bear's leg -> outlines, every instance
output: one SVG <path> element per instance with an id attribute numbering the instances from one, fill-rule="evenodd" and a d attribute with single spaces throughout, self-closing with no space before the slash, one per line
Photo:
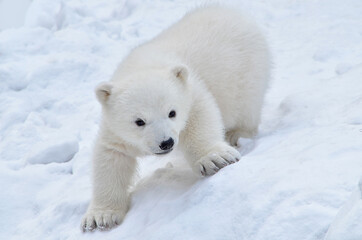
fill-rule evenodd
<path id="1" fill-rule="evenodd" d="M 225 137 L 228 142 L 233 146 L 237 146 L 240 147 L 242 146 L 238 146 L 238 139 L 241 138 L 253 138 L 257 133 L 257 129 L 256 127 L 248 131 L 247 131 L 240 127 L 241 128 L 238 128 L 230 130 L 227 131 Z"/>
<path id="2" fill-rule="evenodd" d="M 184 130 L 180 136 L 180 146 L 193 169 L 196 173 L 204 176 L 208 175 L 212 175 L 222 168 L 239 160 L 241 156 L 239 152 L 228 144 L 224 139 L 224 135 L 222 119 L 219 110 L 214 102 L 215 101 L 202 99 L 197 101 L 198 103 L 190 112 L 189 120 Z"/>
<path id="3" fill-rule="evenodd" d="M 91 231 L 98 227 L 101 230 L 107 230 L 121 223 L 128 210 L 129 204 L 129 200 L 128 189 L 135 171 L 136 165 L 136 160 L 127 156 L 120 152 L 97 145 L 95 150 L 93 162 L 93 197 L 86 214 L 83 218 L 81 228 L 82 226 L 83 231 Z"/>

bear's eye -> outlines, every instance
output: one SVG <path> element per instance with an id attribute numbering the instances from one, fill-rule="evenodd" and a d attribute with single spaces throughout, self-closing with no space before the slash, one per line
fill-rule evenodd
<path id="1" fill-rule="evenodd" d="M 173 109 L 169 114 L 169 118 L 173 118 L 176 117 L 176 113 Z"/>
<path id="2" fill-rule="evenodd" d="M 135 122 L 137 126 L 144 126 L 145 124 L 145 122 L 141 119 L 137 119 Z"/>

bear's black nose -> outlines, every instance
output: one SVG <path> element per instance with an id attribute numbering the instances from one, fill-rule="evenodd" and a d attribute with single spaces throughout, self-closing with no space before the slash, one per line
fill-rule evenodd
<path id="1" fill-rule="evenodd" d="M 168 150 L 172 148 L 174 144 L 174 140 L 171 138 L 170 138 L 167 140 L 162 142 L 159 147 L 160 147 L 161 150 Z"/>

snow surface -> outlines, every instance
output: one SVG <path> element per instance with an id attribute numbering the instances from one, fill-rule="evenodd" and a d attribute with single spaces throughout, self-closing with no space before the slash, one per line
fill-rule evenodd
<path id="1" fill-rule="evenodd" d="M 175 153 L 161 158 L 151 157 L 140 159 L 139 177 L 134 187 L 131 208 L 122 225 L 109 232 L 82 233 L 79 226 L 91 197 L 90 162 L 92 147 L 100 117 L 100 107 L 93 94 L 94 86 L 101 81 L 108 80 L 119 63 L 131 48 L 151 38 L 180 18 L 184 13 L 206 1 L 166 0 L 110 0 L 106 1 L 88 0 L 33 0 L 27 10 L 23 27 L 0 30 L 0 188 L 0 239 L 234 239 L 257 240 L 362 239 L 361 196 L 358 192 L 358 184 L 362 169 L 362 2 L 358 0 L 289 1 L 285 0 L 261 1 L 222 1 L 227 5 L 237 8 L 251 16 L 264 28 L 269 40 L 274 58 L 273 80 L 267 96 L 260 133 L 254 141 L 241 139 L 243 158 L 237 163 L 223 169 L 214 176 L 202 179 L 196 178 L 183 160 Z"/>
<path id="2" fill-rule="evenodd" d="M 328 240 L 337 240 L 342 239 L 347 240 L 351 240 L 356 239 L 354 240 L 362 239 L 362 177 L 359 184 L 359 189 L 355 191 L 352 195 L 350 199 L 340 210 L 335 219 L 330 226 L 325 239 Z"/>

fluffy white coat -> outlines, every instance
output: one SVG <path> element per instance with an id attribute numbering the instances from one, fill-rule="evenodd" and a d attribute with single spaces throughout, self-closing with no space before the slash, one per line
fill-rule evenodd
<path id="1" fill-rule="evenodd" d="M 93 197 L 82 223 L 83 230 L 107 229 L 121 223 L 129 207 L 129 195 L 128 191 L 136 166 L 136 157 L 152 154 L 161 154 L 166 153 L 177 147 L 181 149 L 194 172 L 201 175 L 212 175 L 223 167 L 235 162 L 240 158 L 239 152 L 229 145 L 236 145 L 239 137 L 252 137 L 257 133 L 263 100 L 269 77 L 269 54 L 265 40 L 256 25 L 233 10 L 220 7 L 208 7 L 192 12 L 151 41 L 134 49 L 118 68 L 111 81 L 100 84 L 95 91 L 102 106 L 102 120 L 93 158 Z"/>

